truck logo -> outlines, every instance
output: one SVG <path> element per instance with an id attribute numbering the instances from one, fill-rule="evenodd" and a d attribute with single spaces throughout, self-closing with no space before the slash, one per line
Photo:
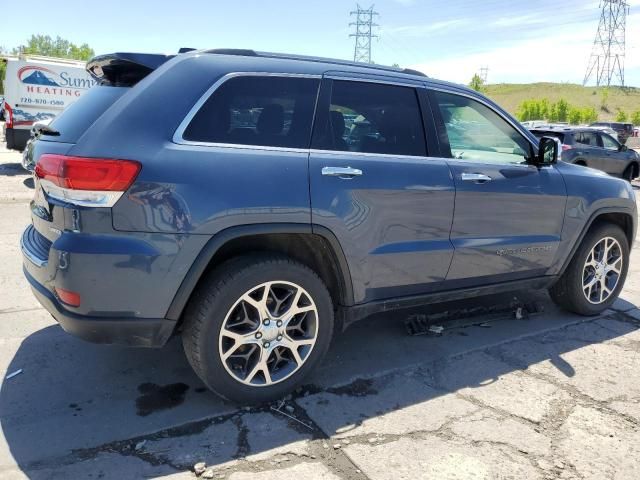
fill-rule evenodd
<path id="1" fill-rule="evenodd" d="M 56 86 L 60 86 L 60 84 L 54 81 L 50 76 L 57 76 L 56 73 L 43 67 L 28 66 L 21 68 L 18 72 L 18 77 L 22 83 L 37 85 Z"/>
<path id="2" fill-rule="evenodd" d="M 47 68 L 38 66 L 26 66 L 18 70 L 18 77 L 21 82 L 25 84 L 47 87 L 61 87 L 81 89 L 88 89 L 97 82 L 87 76 L 76 76 L 65 71 L 57 73 Z"/>

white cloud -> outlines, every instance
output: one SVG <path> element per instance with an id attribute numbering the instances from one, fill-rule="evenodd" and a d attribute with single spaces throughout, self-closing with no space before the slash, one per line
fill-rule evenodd
<path id="1" fill-rule="evenodd" d="M 540 15 L 532 14 L 527 14 L 529 15 L 524 15 L 512 17 L 502 17 L 495 20 L 490 23 L 491 26 L 498 27 L 514 27 L 521 26 L 538 24 L 548 22 L 548 18 L 546 18 Z"/>
<path id="2" fill-rule="evenodd" d="M 581 83 L 587 66 L 595 33 L 595 26 L 588 22 L 568 27 L 566 26 L 556 33 L 552 30 L 542 32 L 539 38 L 517 41 L 482 52 L 459 55 L 448 57 L 445 49 L 441 49 L 439 58 L 418 63 L 411 66 L 435 78 L 461 83 L 468 83 L 472 76 L 484 65 L 489 67 L 488 79 L 490 83 L 507 82 L 527 83 L 531 82 L 546 81 Z M 630 85 L 640 85 L 640 29 L 627 28 L 626 83 Z M 640 24 L 640 14 L 632 14 L 627 18 L 628 25 Z"/>
<path id="3" fill-rule="evenodd" d="M 381 30 L 381 35 L 386 33 L 406 37 L 423 37 L 428 35 L 455 27 L 461 27 L 469 24 L 471 20 L 464 18 L 455 19 L 425 24 L 399 26 L 395 27 L 388 27 Z"/>

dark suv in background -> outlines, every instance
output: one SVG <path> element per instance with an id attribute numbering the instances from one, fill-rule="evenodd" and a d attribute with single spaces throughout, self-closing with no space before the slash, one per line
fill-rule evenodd
<path id="1" fill-rule="evenodd" d="M 557 138 L 562 144 L 561 160 L 565 162 L 594 168 L 615 176 L 623 178 L 630 181 L 640 176 L 640 155 L 619 142 L 606 133 L 595 128 L 585 127 L 545 126 L 530 129 L 532 133 L 537 137 L 549 136 Z"/>
<path id="2" fill-rule="evenodd" d="M 612 122 L 597 122 L 590 125 L 592 127 L 604 127 L 613 129 L 618 135 L 618 139 L 622 144 L 626 144 L 627 138 L 634 136 L 634 126 L 632 123 Z"/>
<path id="3" fill-rule="evenodd" d="M 39 301 L 68 332 L 93 342 L 158 347 L 180 333 L 188 360 L 207 386 L 228 399 L 256 403 L 284 396 L 320 363 L 333 337 L 351 323 L 376 312 L 522 288 L 550 288 L 554 300 L 569 310 L 586 315 L 598 314 L 611 305 L 623 287 L 636 228 L 636 203 L 629 183 L 558 160 L 558 139 L 537 139 L 496 104 L 472 90 L 409 71 L 333 60 L 239 50 L 208 50 L 169 56 L 118 53 L 94 58 L 86 67 L 100 83 L 67 109 L 29 146 L 29 161 L 36 162 L 32 222 L 21 238 L 25 275 Z"/>

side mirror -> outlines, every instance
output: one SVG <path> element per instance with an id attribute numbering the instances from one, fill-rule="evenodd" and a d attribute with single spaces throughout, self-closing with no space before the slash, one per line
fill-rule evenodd
<path id="1" fill-rule="evenodd" d="M 619 151 L 622 152 L 627 152 L 628 150 L 628 149 L 627 145 L 623 144 L 621 146 L 620 144 Z"/>
<path id="2" fill-rule="evenodd" d="M 545 137 L 540 138 L 538 155 L 536 159 L 537 166 L 541 166 L 552 165 L 557 163 L 561 146 L 559 139 L 552 137 Z"/>

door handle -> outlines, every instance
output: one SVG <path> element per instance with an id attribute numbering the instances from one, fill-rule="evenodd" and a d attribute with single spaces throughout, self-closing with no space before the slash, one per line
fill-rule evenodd
<path id="1" fill-rule="evenodd" d="M 478 173 L 462 173 L 461 176 L 462 181 L 467 181 L 479 183 L 485 183 L 491 181 L 492 179 L 490 176 Z"/>
<path id="2" fill-rule="evenodd" d="M 336 176 L 344 179 L 348 179 L 352 178 L 356 176 L 360 176 L 364 173 L 362 170 L 349 167 L 327 167 L 322 167 L 322 176 Z"/>

